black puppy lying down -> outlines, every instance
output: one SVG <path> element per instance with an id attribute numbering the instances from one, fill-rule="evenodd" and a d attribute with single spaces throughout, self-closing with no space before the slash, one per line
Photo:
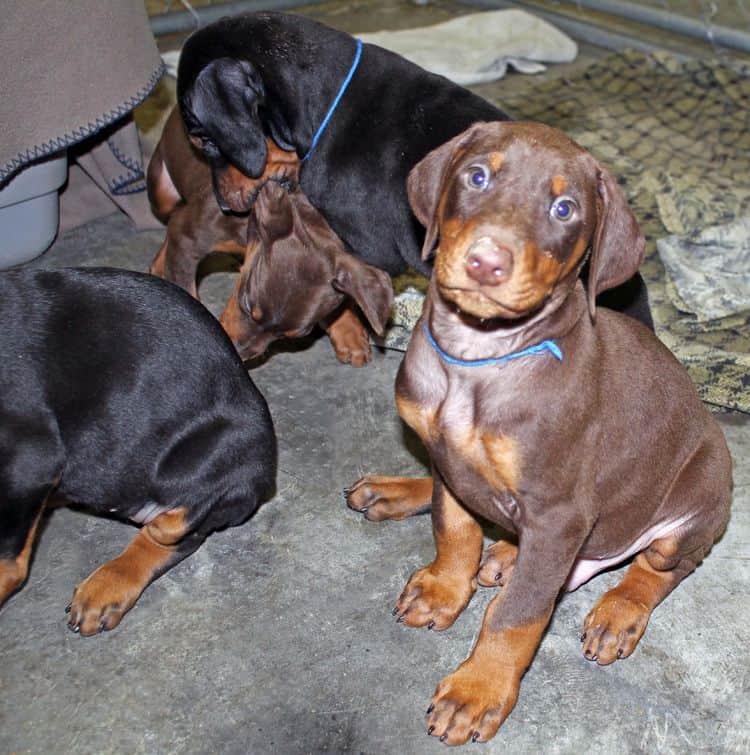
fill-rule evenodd
<path id="1" fill-rule="evenodd" d="M 157 278 L 130 272 L 100 269 L 73 269 L 56 271 L 23 270 L 0 274 L 0 354 L 0 556 L 0 605 L 25 581 L 36 528 L 47 498 L 56 491 L 67 499 L 141 524 L 138 534 L 120 556 L 98 568 L 76 588 L 69 610 L 68 627 L 84 636 L 114 628 L 149 583 L 198 548 L 211 531 L 243 522 L 273 491 L 276 463 L 275 437 L 266 402 L 250 379 L 227 336 L 211 315 L 185 292 Z"/>

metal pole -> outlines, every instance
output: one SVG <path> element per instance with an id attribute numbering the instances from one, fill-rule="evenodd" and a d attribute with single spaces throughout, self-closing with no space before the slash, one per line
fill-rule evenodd
<path id="1" fill-rule="evenodd" d="M 179 32 L 191 31 L 208 24 L 224 16 L 233 15 L 243 12 L 267 10 L 283 10 L 302 5 L 309 5 L 320 4 L 327 0 L 310 0 L 302 3 L 298 0 L 236 0 L 232 2 L 227 2 L 215 5 L 194 8 L 194 14 L 188 11 L 179 11 L 171 12 L 152 17 L 150 21 L 152 32 L 156 36 Z"/>
<path id="2" fill-rule="evenodd" d="M 457 0 L 460 4 L 485 9 L 515 8 L 525 10 L 547 21 L 576 39 L 584 41 L 603 48 L 615 51 L 621 51 L 625 49 L 632 49 L 646 53 L 668 49 L 666 45 L 659 45 L 637 39 L 628 35 L 617 32 L 611 32 L 593 24 L 585 21 L 574 19 L 567 15 L 551 11 L 541 10 L 536 6 L 531 6 L 521 2 L 515 2 L 508 0 Z M 670 49 L 670 53 L 678 59 L 688 59 L 685 55 Z"/>
<path id="3" fill-rule="evenodd" d="M 750 35 L 744 32 L 717 25 L 702 22 L 673 12 L 647 7 L 623 0 L 559 0 L 566 4 L 611 14 L 636 22 L 652 26 L 686 36 L 701 39 L 720 46 L 728 47 L 750 53 Z"/>

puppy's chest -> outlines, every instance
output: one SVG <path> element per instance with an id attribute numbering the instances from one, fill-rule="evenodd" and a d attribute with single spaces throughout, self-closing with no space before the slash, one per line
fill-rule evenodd
<path id="1" fill-rule="evenodd" d="M 488 406 L 471 379 L 467 379 L 459 373 L 430 384 L 422 380 L 399 380 L 397 387 L 397 402 L 400 415 L 420 437 L 429 450 L 431 458 L 449 485 L 465 505 L 493 521 L 513 528 L 518 510 L 517 493 L 521 482 L 522 464 L 519 442 L 503 427 L 502 411 L 495 406 Z"/>

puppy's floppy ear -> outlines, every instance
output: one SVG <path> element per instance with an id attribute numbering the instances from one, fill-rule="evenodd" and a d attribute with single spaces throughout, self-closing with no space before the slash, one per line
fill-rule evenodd
<path id="1" fill-rule="evenodd" d="M 407 182 L 407 191 L 410 205 L 416 217 L 427 230 L 422 251 L 422 259 L 427 260 L 433 252 L 438 240 L 438 230 L 437 214 L 439 201 L 443 193 L 445 180 L 449 167 L 457 155 L 476 138 L 478 132 L 488 125 L 484 123 L 476 123 L 468 129 L 429 153 L 411 169 Z"/>
<path id="2" fill-rule="evenodd" d="M 623 193 L 608 170 L 597 164 L 596 169 L 597 180 L 598 216 L 589 265 L 588 292 L 589 313 L 593 319 L 595 312 L 595 304 L 596 296 L 603 291 L 613 288 L 629 280 L 637 271 L 643 260 L 645 252 L 645 239 Z"/>
<path id="3" fill-rule="evenodd" d="M 375 332 L 380 335 L 384 332 L 391 310 L 393 299 L 393 292 L 391 278 L 386 272 L 367 264 L 347 252 L 337 256 L 335 276 L 331 284 L 335 289 L 352 297 L 359 307 Z"/>
<path id="4" fill-rule="evenodd" d="M 263 243 L 270 248 L 273 242 L 290 235 L 294 226 L 294 213 L 291 200 L 286 190 L 278 183 L 274 181 L 268 181 L 261 188 L 254 204 L 252 211 L 257 224 L 258 232 Z"/>
<path id="5" fill-rule="evenodd" d="M 265 89 L 260 75 L 249 61 L 226 57 L 212 60 L 199 72 L 193 84 L 180 99 L 183 115 L 189 131 L 192 122 L 197 121 L 215 143 L 225 158 L 246 175 L 254 178 L 261 175 L 266 165 L 267 153 L 266 140 L 258 110 L 265 100 Z"/>

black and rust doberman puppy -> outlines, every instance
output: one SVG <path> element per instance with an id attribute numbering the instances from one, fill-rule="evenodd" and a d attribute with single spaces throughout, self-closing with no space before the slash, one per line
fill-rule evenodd
<path id="1" fill-rule="evenodd" d="M 350 251 L 367 263 L 396 276 L 410 267 L 429 276 L 430 264 L 419 256 L 424 232 L 411 213 L 406 194 L 406 175 L 426 154 L 478 121 L 504 120 L 507 116 L 492 104 L 441 76 L 432 74 L 398 55 L 374 45 L 362 44 L 349 35 L 300 16 L 271 13 L 249 13 L 222 19 L 195 32 L 183 46 L 178 71 L 178 101 L 188 132 L 210 163 L 217 197 L 224 209 L 240 212 L 248 209 L 242 192 L 234 188 L 239 175 L 258 177 L 268 168 L 268 137 L 282 148 L 301 155 L 300 187 Z M 612 296 L 608 304 L 651 324 L 645 287 L 639 276 Z"/>
<path id="2" fill-rule="evenodd" d="M 197 298 L 196 273 L 199 262 L 213 251 L 223 251 L 243 257 L 240 277 L 220 319 L 244 359 L 262 354 L 271 342 L 281 337 L 300 337 L 319 323 L 327 332 L 339 361 L 360 367 L 372 358 L 368 334 L 355 311 L 356 303 L 376 332 L 382 333 L 391 309 L 392 287 L 388 274 L 351 255 L 323 218 L 298 188 L 299 160 L 295 153 L 281 150 L 267 137 L 268 160 L 262 177 L 250 180 L 234 168 L 229 168 L 236 204 L 250 208 L 249 214 L 222 213 L 215 199 L 209 165 L 189 140 L 177 107 L 173 108 L 148 168 L 148 192 L 154 214 L 168 225 L 166 236 L 150 267 L 150 272 L 185 288 Z"/>
<path id="3" fill-rule="evenodd" d="M 703 559 L 728 522 L 732 485 L 730 456 L 721 429 L 700 401 L 686 371 L 648 329 L 631 318 L 594 306 L 595 294 L 632 276 L 641 261 L 645 242 L 621 192 L 609 172 L 564 134 L 538 123 L 480 123 L 426 157 L 410 174 L 408 191 L 414 211 L 427 228 L 425 255 L 437 246 L 435 270 L 425 307 L 396 380 L 399 415 L 417 432 L 429 450 L 433 469 L 432 518 L 437 553 L 434 562 L 412 574 L 394 609 L 399 621 L 413 627 L 448 628 L 468 603 L 479 581 L 491 585 L 502 571 L 508 586 L 490 602 L 471 657 L 439 684 L 428 710 L 428 732 L 451 744 L 490 739 L 513 708 L 523 674 L 534 656 L 561 589 L 573 589 L 600 571 L 635 555 L 621 582 L 602 597 L 585 619 L 582 636 L 585 657 L 605 665 L 632 654 L 654 608 Z M 519 547 L 501 541 L 482 556 L 483 537 L 477 514 L 518 535 Z M 590 249 L 588 295 L 578 277 Z M 411 493 L 423 495 L 424 481 L 416 481 Z M 401 480 L 402 495 L 409 497 L 409 482 Z M 377 478 L 359 486 L 378 488 Z"/>
<path id="4" fill-rule="evenodd" d="M 177 287 L 145 274 L 103 269 L 73 269 L 53 271 L 21 270 L 0 274 L 0 316 L 5 325 L 0 333 L 0 563 L 0 605 L 25 582 L 36 529 L 47 498 L 53 493 L 141 525 L 138 534 L 119 556 L 100 567 L 76 587 L 69 610 L 68 626 L 86 636 L 115 628 L 148 584 L 198 548 L 212 531 L 242 522 L 273 493 L 276 464 L 276 441 L 267 406 L 218 323 L 201 305 Z"/>

